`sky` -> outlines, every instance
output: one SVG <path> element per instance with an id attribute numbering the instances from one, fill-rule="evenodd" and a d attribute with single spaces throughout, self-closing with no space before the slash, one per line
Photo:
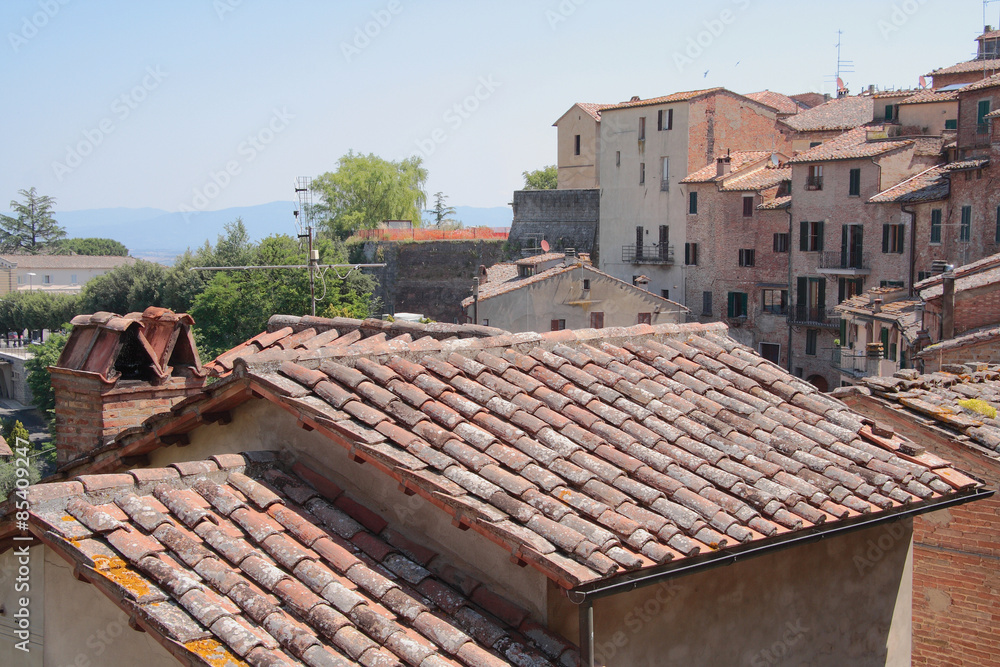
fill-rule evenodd
<path id="1" fill-rule="evenodd" d="M 17 198 L 17 190 L 33 187 L 56 198 L 58 210 L 149 206 L 170 211 L 213 210 L 294 199 L 294 179 L 335 170 L 338 159 L 350 150 L 396 160 L 420 154 L 429 173 L 427 193 L 443 192 L 453 206 L 504 207 L 523 183 L 522 172 L 556 163 L 556 121 L 574 102 L 611 102 L 719 86 L 743 93 L 769 89 L 787 93 L 833 92 L 839 30 L 843 30 L 842 59 L 852 61 L 854 72 L 841 75 L 853 93 L 873 84 L 881 88 L 915 87 L 921 74 L 971 58 L 984 21 L 982 0 L 712 0 L 697 2 L 668 0 L 344 1 L 298 0 L 3 0 L 0 4 L 0 88 L 6 93 L 0 112 L 0 201 Z M 990 5 L 986 23 L 1000 25 L 1000 4 Z"/>

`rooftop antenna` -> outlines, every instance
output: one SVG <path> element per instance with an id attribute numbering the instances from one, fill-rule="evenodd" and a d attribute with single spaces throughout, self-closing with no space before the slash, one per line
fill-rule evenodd
<path id="1" fill-rule="evenodd" d="M 987 24 L 987 20 L 988 5 L 995 2 L 1000 2 L 1000 0 L 983 0 L 983 24 L 984 28 Z"/>
<path id="2" fill-rule="evenodd" d="M 837 54 L 837 59 L 836 74 L 831 77 L 827 77 L 827 83 L 834 83 L 837 87 L 837 98 L 841 97 L 846 94 L 847 88 L 841 75 L 854 72 L 854 61 L 842 59 L 841 55 L 842 49 L 842 41 L 843 31 L 838 29 L 838 43 L 836 44 Z M 987 0 L 990 1 L 1000 1 L 1000 0 Z"/>
<path id="3" fill-rule="evenodd" d="M 313 248 L 313 221 L 314 210 L 311 181 L 311 177 L 297 177 L 295 184 L 295 191 L 298 201 L 298 208 L 293 211 L 297 229 L 297 238 L 308 240 L 308 263 L 304 265 L 275 265 L 216 267 L 192 267 L 188 270 L 217 271 L 295 269 L 308 269 L 310 286 L 310 314 L 316 316 L 316 302 L 324 300 L 326 293 L 325 277 L 328 270 L 333 269 L 336 276 L 342 280 L 347 278 L 356 270 L 367 268 L 384 268 L 386 263 L 362 264 L 341 264 L 319 265 L 319 251 Z M 323 286 L 323 295 L 317 299 L 315 292 L 315 279 L 318 272 Z M 341 277 L 339 269 L 347 269 L 347 273 Z"/>

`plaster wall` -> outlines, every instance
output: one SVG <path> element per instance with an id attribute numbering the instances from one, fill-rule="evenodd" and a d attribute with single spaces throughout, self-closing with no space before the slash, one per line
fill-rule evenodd
<path id="1" fill-rule="evenodd" d="M 463 531 L 452 525 L 449 514 L 416 496 L 407 496 L 399 490 L 398 483 L 370 465 L 356 463 L 349 458 L 347 449 L 315 431 L 307 431 L 298 426 L 296 418 L 282 408 L 266 400 L 256 399 L 235 408 L 229 425 L 212 424 L 200 427 L 189 434 L 191 445 L 165 447 L 150 452 L 150 467 L 161 467 L 177 462 L 203 459 L 217 454 L 267 450 L 285 451 L 311 469 L 334 482 L 355 499 L 387 520 L 392 528 L 432 550 L 443 554 L 460 569 L 471 574 L 529 610 L 534 618 L 543 624 L 546 620 L 546 576 L 531 567 L 519 567 L 510 561 L 510 554 L 471 530 Z"/>
<path id="2" fill-rule="evenodd" d="M 898 121 L 901 126 L 917 128 L 922 134 L 927 135 L 939 136 L 944 132 L 946 120 L 958 120 L 958 101 L 954 101 L 913 104 L 903 104 L 898 107 Z"/>
<path id="3" fill-rule="evenodd" d="M 18 562 L 22 557 L 15 553 L 19 546 L 15 542 L 13 547 L 0 554 L 0 608 L 4 609 L 0 617 L 0 664 L 21 667 L 42 667 L 43 663 L 43 639 L 45 635 L 45 592 L 46 588 L 44 547 L 37 546 L 30 549 L 27 575 L 18 569 L 25 564 Z M 27 598 L 29 602 L 27 609 L 30 635 L 26 652 L 17 649 L 15 645 L 23 640 L 15 634 L 20 620 L 14 616 L 21 609 L 20 598 Z"/>
<path id="4" fill-rule="evenodd" d="M 600 131 L 600 122 L 575 104 L 556 124 L 557 132 L 558 189 L 571 189 L 596 188 L 600 186 L 599 165 L 601 145 L 598 139 Z M 580 155 L 576 154 L 576 135 L 580 135 Z"/>
<path id="5" fill-rule="evenodd" d="M 807 665 L 811 667 L 842 667 L 909 666 L 911 657 L 912 583 L 912 520 L 902 520 L 892 524 L 873 527 L 791 548 L 594 601 L 596 655 L 609 667 L 641 667 L 666 665 L 748 667 L 783 665 Z M 578 608 L 563 596 L 555 593 L 549 597 L 553 629 L 568 637 L 578 637 Z"/>

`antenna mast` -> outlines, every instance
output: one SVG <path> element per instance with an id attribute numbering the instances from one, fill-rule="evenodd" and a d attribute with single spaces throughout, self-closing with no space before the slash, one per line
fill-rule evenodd
<path id="1" fill-rule="evenodd" d="M 850 60 L 844 60 L 841 55 L 842 49 L 842 41 L 843 31 L 838 29 L 838 43 L 836 44 L 837 54 L 837 60 L 836 71 L 832 82 L 837 86 L 837 97 L 841 97 L 843 93 L 847 90 L 842 78 L 842 74 L 854 73 L 854 61 Z M 991 1 L 1000 1 L 1000 0 L 988 0 Z M 828 77 L 827 82 L 831 82 Z"/>
<path id="2" fill-rule="evenodd" d="M 311 315 L 315 316 L 316 312 L 315 285 L 315 271 L 318 264 L 318 251 L 313 251 L 313 230 L 312 221 L 313 203 L 310 177 L 303 176 L 297 178 L 295 190 L 298 198 L 299 208 L 295 213 L 298 226 L 298 239 L 308 238 L 308 263 L 310 291 Z"/>

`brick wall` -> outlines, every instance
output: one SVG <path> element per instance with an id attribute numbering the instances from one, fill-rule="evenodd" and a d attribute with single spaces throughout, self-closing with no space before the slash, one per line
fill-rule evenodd
<path id="1" fill-rule="evenodd" d="M 513 221 L 509 238 L 510 244 L 516 244 L 523 248 L 540 237 L 548 242 L 554 251 L 573 247 L 579 252 L 594 253 L 600 216 L 600 189 L 568 189 L 525 191 L 515 191 L 513 203 Z M 592 256 L 592 261 L 596 264 L 598 259 Z"/>
<path id="2" fill-rule="evenodd" d="M 769 151 L 791 155 L 791 132 L 782 124 L 777 123 L 776 115 L 742 98 L 726 93 L 719 93 L 692 102 L 690 106 L 689 127 L 688 174 L 710 163 L 726 150 L 748 150 Z"/>
<path id="3" fill-rule="evenodd" d="M 59 464 L 83 455 L 100 446 L 124 429 L 139 425 L 151 415 L 167 410 L 182 399 L 199 391 L 204 385 L 204 378 L 173 377 L 163 384 L 154 386 L 141 381 L 128 381 L 109 386 L 98 378 L 77 375 L 52 369 L 52 382 L 56 395 L 56 430 L 57 460 Z"/>
<path id="4" fill-rule="evenodd" d="M 1000 88 L 995 87 L 960 93 L 959 98 L 958 133 L 957 141 L 959 151 L 969 151 L 979 148 L 988 148 L 990 144 L 990 132 L 980 132 L 978 120 L 978 105 L 980 101 L 989 100 L 991 104 L 990 109 L 995 110 L 1000 108 Z M 986 129 L 990 126 L 987 120 Z"/>
<path id="5" fill-rule="evenodd" d="M 1000 498 L 994 497 L 920 516 L 914 520 L 913 665 L 921 667 L 983 667 L 1000 665 L 1000 634 L 996 633 L 1000 596 Z M 890 426 L 900 433 L 986 482 L 994 490 L 1000 482 L 1000 462 L 987 456 L 987 452 L 974 446 L 957 442 L 943 432 L 925 428 L 874 399 L 851 396 L 846 398 L 849 406 Z"/>

